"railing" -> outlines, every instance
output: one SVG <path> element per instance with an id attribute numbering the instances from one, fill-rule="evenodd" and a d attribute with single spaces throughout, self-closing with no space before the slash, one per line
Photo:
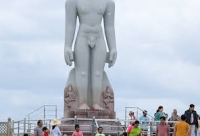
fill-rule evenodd
<path id="1" fill-rule="evenodd" d="M 35 126 L 35 122 L 31 122 L 31 120 L 37 120 L 41 119 L 45 121 L 44 122 L 44 124 L 48 123 L 46 121 L 45 123 L 46 119 L 53 119 L 57 118 L 57 105 L 44 105 L 26 115 L 24 118 L 23 123 L 24 123 L 26 127 L 25 126 L 24 131 L 25 131 L 27 127 L 29 132 L 32 128 L 32 126 Z"/>
<path id="2" fill-rule="evenodd" d="M 52 118 L 57 118 L 57 105 L 44 105 L 42 106 L 26 115 L 25 118 L 26 120 L 37 119 L 41 119 L 45 120 L 46 118 L 50 118 L 54 119 Z"/>
<path id="3" fill-rule="evenodd" d="M 129 123 L 133 121 L 133 120 L 115 119 L 95 119 L 95 117 L 90 119 L 80 118 L 76 118 L 76 117 L 74 118 L 70 118 L 60 119 L 61 122 L 67 121 L 71 121 L 74 123 L 70 125 L 62 124 L 61 123 L 60 127 L 62 134 L 64 134 L 68 133 L 67 135 L 72 133 L 75 130 L 67 130 L 62 128 L 71 128 L 80 121 L 84 120 L 85 121 L 91 122 L 91 124 L 81 125 L 81 128 L 85 127 L 92 128 L 92 129 L 81 131 L 84 133 L 90 133 L 90 136 L 94 136 L 97 131 L 97 128 L 100 126 L 104 128 L 106 128 L 111 127 L 116 129 L 108 130 L 104 129 L 104 133 L 108 135 L 117 136 L 119 136 L 126 131 L 127 127 L 126 126 L 121 124 L 121 122 L 125 122 L 129 124 Z M 23 136 L 24 132 L 25 133 L 33 134 L 34 127 L 38 126 L 37 125 L 37 120 L 19 120 L 21 121 L 17 121 L 13 122 L 13 127 L 14 135 L 17 136 Z M 155 135 L 156 125 L 160 121 L 142 121 L 139 123 L 142 123 L 146 122 L 148 130 L 146 132 L 142 132 L 142 134 L 146 133 L 149 136 L 153 136 Z M 100 122 L 115 122 L 115 125 L 100 125 L 99 121 Z M 50 125 L 51 119 L 45 119 L 47 120 L 42 120 L 46 122 L 47 123 L 43 125 L 46 126 L 50 129 Z M 32 124 L 30 129 L 26 126 L 31 125 L 27 123 L 30 122 L 36 122 Z M 177 123 L 174 121 L 166 121 L 166 123 Z M 171 131 L 173 128 L 174 127 L 171 127 Z M 171 133 L 173 133 L 172 131 Z"/>

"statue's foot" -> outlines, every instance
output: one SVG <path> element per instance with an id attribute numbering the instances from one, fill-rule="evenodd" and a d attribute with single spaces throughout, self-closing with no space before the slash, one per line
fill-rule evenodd
<path id="1" fill-rule="evenodd" d="M 83 104 L 77 109 L 81 111 L 86 111 L 90 110 L 90 109 L 87 104 Z"/>
<path id="2" fill-rule="evenodd" d="M 97 104 L 94 104 L 93 106 L 94 110 L 100 111 L 104 111 L 106 109 L 104 109 Z"/>

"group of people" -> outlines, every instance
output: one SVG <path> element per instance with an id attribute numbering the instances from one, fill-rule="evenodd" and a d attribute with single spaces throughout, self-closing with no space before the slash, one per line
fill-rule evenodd
<path id="1" fill-rule="evenodd" d="M 152 129 L 154 133 L 154 135 L 159 136 L 200 136 L 200 117 L 195 110 L 194 111 L 195 106 L 194 104 L 190 104 L 189 109 L 185 111 L 184 115 L 179 116 L 176 109 L 173 110 L 172 116 L 168 119 L 168 114 L 163 113 L 163 107 L 159 106 L 155 114 L 154 115 L 154 124 L 150 124 L 150 119 L 147 115 L 147 111 L 145 110 L 143 111 L 143 115 L 137 119 L 132 110 L 129 114 L 131 118 L 130 126 L 126 129 L 126 133 L 125 131 L 122 136 L 147 136 L 148 132 L 149 126 L 153 128 Z M 61 136 L 61 132 L 58 126 L 61 122 L 56 119 L 50 123 L 51 127 L 49 130 L 47 127 L 43 127 L 43 122 L 44 121 L 40 120 L 37 122 L 37 127 L 34 128 L 34 136 Z M 83 134 L 80 130 L 80 126 L 79 125 L 75 125 L 75 130 L 72 135 L 73 136 L 83 136 Z M 98 131 L 98 133 L 94 136 L 105 136 L 105 134 L 103 134 L 103 128 L 99 126 Z M 28 134 L 24 134 L 24 136 L 28 136 Z"/>
<path id="2" fill-rule="evenodd" d="M 131 111 L 130 110 L 129 115 L 133 121 L 130 122 L 130 126 L 127 128 L 126 132 L 124 132 L 122 136 L 138 136 L 142 135 L 142 131 L 143 132 L 143 136 L 147 136 L 148 134 L 148 128 L 150 119 L 147 115 L 147 111 L 145 109 L 143 112 L 143 116 L 142 116 L 137 120 L 134 114 L 135 113 Z M 138 121 L 141 121 L 141 125 L 140 122 Z M 140 126 L 138 125 L 140 124 Z M 137 121 L 134 121 L 135 120 Z"/>
<path id="3" fill-rule="evenodd" d="M 61 124 L 60 121 L 59 121 L 56 119 L 54 120 L 50 123 L 51 127 L 49 130 L 47 127 L 43 127 L 43 121 L 41 120 L 40 119 L 37 123 L 37 127 L 34 128 L 34 136 L 62 136 L 61 133 L 61 132 L 58 126 L 59 125 Z M 73 136 L 84 136 L 82 132 L 80 131 L 80 127 L 77 123 L 77 125 L 75 125 L 75 130 L 72 135 Z M 98 129 L 98 133 L 94 136 L 105 136 L 105 134 L 103 134 L 103 127 L 99 127 Z M 28 134 L 24 134 L 24 136 L 29 136 Z"/>
<path id="4" fill-rule="evenodd" d="M 165 114 L 163 111 L 163 107 L 161 106 L 159 106 L 155 114 L 154 115 L 154 125 L 151 125 L 151 126 L 154 131 L 154 135 L 159 136 L 200 136 L 200 117 L 195 110 L 194 111 L 195 106 L 194 104 L 190 104 L 189 109 L 185 111 L 185 112 L 183 115 L 179 116 L 176 109 L 173 110 L 172 116 L 168 119 L 168 114 Z M 147 115 L 147 110 L 143 111 L 143 116 L 142 116 L 137 120 L 132 111 L 128 114 L 131 116 L 131 120 L 135 120 L 134 119 L 137 121 L 131 121 L 131 124 L 123 135 L 124 136 L 128 135 L 129 136 L 142 136 L 140 135 L 147 136 L 148 134 L 148 126 L 150 126 L 150 120 L 148 116 Z M 141 122 L 140 125 L 140 127 L 138 127 L 139 123 L 139 121 Z"/>
<path id="5" fill-rule="evenodd" d="M 196 111 L 194 110 L 195 106 L 194 104 L 190 104 L 189 109 L 185 111 L 185 113 L 184 114 L 180 116 L 177 114 L 177 110 L 175 108 L 172 114 L 171 118 L 168 119 L 168 121 L 174 121 L 179 123 L 170 123 L 165 125 L 167 125 L 172 128 L 168 130 L 175 133 L 172 133 L 176 136 L 185 136 L 182 133 L 184 132 L 185 135 L 196 136 L 200 136 L 200 118 Z M 157 112 L 156 111 L 154 120 L 157 121 L 159 121 L 161 117 L 165 117 L 166 119 L 166 115 L 163 111 L 163 107 L 161 106 L 159 106 Z M 183 125 L 184 124 L 186 125 Z M 157 128 L 158 130 L 158 127 Z"/>
<path id="6" fill-rule="evenodd" d="M 62 123 L 58 120 L 56 119 L 54 120 L 50 123 L 51 127 L 49 130 L 47 127 L 43 127 L 43 122 L 42 120 L 38 120 L 37 125 L 38 126 L 34 128 L 34 135 L 32 136 L 61 136 L 61 132 L 58 126 L 59 125 Z M 24 134 L 24 136 L 28 136 L 28 134 Z"/>

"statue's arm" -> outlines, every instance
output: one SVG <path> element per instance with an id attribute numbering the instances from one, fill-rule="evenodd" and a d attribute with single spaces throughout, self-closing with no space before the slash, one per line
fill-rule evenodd
<path id="1" fill-rule="evenodd" d="M 114 24 L 115 12 L 115 5 L 114 1 L 110 0 L 108 0 L 106 11 L 104 15 L 104 26 L 106 39 L 110 54 L 109 63 L 109 67 L 113 66 L 117 57 L 116 41 L 115 34 Z"/>
<path id="2" fill-rule="evenodd" d="M 65 6 L 65 41 L 64 54 L 66 63 L 71 66 L 72 64 L 73 57 L 72 46 L 75 33 L 76 25 L 77 15 L 76 4 L 76 0 L 67 0 Z"/>

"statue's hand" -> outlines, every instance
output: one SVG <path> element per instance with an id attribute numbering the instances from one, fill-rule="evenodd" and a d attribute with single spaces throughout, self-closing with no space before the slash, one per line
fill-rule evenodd
<path id="1" fill-rule="evenodd" d="M 65 47 L 64 53 L 65 61 L 67 65 L 71 66 L 72 64 L 73 58 L 73 54 L 72 49 L 67 47 L 66 49 Z"/>
<path id="2" fill-rule="evenodd" d="M 112 67 L 115 63 L 117 56 L 117 50 L 116 49 L 112 49 L 111 51 L 110 49 L 109 56 L 110 54 L 109 59 L 109 67 Z"/>

